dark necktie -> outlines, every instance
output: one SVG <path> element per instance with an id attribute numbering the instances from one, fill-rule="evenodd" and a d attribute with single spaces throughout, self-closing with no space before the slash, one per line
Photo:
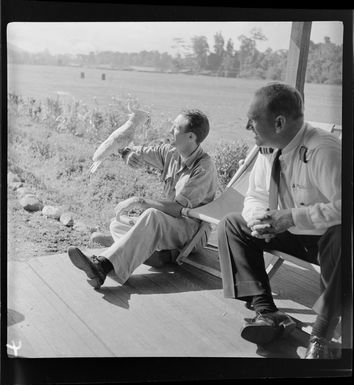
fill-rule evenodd
<path id="1" fill-rule="evenodd" d="M 274 210 L 278 209 L 278 194 L 279 190 L 280 172 L 280 164 L 279 157 L 281 154 L 281 150 L 278 150 L 275 156 L 272 167 L 270 183 L 269 194 L 269 208 L 270 210 Z"/>

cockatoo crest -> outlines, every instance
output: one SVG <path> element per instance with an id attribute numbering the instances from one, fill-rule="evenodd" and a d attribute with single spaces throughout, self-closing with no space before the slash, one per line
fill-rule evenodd
<path id="1" fill-rule="evenodd" d="M 148 112 L 132 108 L 129 102 L 128 107 L 129 115 L 129 119 L 121 126 L 109 135 L 109 137 L 98 147 L 93 156 L 93 163 L 90 168 L 91 173 L 94 173 L 100 164 L 110 155 L 119 151 L 123 149 L 133 142 L 136 129 L 144 123 L 150 123 L 150 117 Z"/>

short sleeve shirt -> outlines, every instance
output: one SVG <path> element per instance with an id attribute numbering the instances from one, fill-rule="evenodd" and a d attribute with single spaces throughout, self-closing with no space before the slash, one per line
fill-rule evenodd
<path id="1" fill-rule="evenodd" d="M 164 194 L 166 199 L 170 201 L 174 201 L 187 208 L 194 208 L 208 203 L 214 199 L 216 191 L 217 181 L 215 164 L 209 155 L 204 151 L 200 145 L 196 149 L 187 159 L 182 160 L 182 157 L 174 147 L 168 144 L 163 144 L 158 146 L 135 146 L 132 149 L 145 163 L 161 171 L 161 180 L 164 184 Z"/>

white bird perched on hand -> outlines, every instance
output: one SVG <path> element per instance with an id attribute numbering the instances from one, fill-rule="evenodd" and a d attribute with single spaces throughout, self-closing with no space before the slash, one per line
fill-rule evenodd
<path id="1" fill-rule="evenodd" d="M 126 147 L 133 142 L 136 129 L 144 123 L 150 123 L 150 118 L 149 114 L 145 111 L 136 109 L 132 109 L 128 103 L 128 109 L 130 113 L 129 118 L 124 124 L 117 129 L 98 147 L 93 156 L 93 163 L 90 168 L 91 173 L 94 173 L 101 163 L 110 155 L 124 149 Z"/>

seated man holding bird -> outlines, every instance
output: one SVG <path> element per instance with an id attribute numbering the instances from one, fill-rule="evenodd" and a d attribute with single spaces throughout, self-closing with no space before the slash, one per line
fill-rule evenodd
<path id="1" fill-rule="evenodd" d="M 168 251 L 181 248 L 190 241 L 199 228 L 199 221 L 191 218 L 183 217 L 181 213 L 183 208 L 194 208 L 208 203 L 214 199 L 217 185 L 216 168 L 210 156 L 202 149 L 201 144 L 209 133 L 209 121 L 205 114 L 198 110 L 184 110 L 174 120 L 171 131 L 174 140 L 170 143 L 157 146 L 135 146 L 127 150 L 125 155 L 126 163 L 133 168 L 137 168 L 149 165 L 161 171 L 161 178 L 164 183 L 165 200 L 156 200 L 139 197 L 131 197 L 119 203 L 115 209 L 115 217 L 112 221 L 110 227 L 111 236 L 101 238 L 101 242 L 110 247 L 103 250 L 99 256 L 86 256 L 78 247 L 70 246 L 68 250 L 69 258 L 76 267 L 84 271 L 89 279 L 89 283 L 96 289 L 100 288 L 103 284 L 108 273 L 114 272 L 118 280 L 122 285 L 126 282 L 136 268 L 150 258 L 154 252 L 163 250 Z M 119 217 L 133 208 L 137 208 L 143 211 L 134 224 L 130 226 L 121 222 Z"/>

